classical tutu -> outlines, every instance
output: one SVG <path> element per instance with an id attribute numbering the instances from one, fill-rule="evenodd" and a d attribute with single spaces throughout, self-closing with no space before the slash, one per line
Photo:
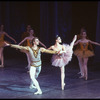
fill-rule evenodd
<path id="1" fill-rule="evenodd" d="M 80 50 L 75 50 L 74 53 L 76 56 L 84 58 L 90 57 L 94 56 L 94 52 L 89 50 L 83 50 L 85 51 L 78 49 Z"/>
<path id="2" fill-rule="evenodd" d="M 65 47 L 66 53 L 60 54 L 61 55 L 54 54 L 52 57 L 51 61 L 53 66 L 57 67 L 61 67 L 67 65 L 69 62 L 70 60 L 71 62 L 73 51 L 72 49 L 74 48 L 72 46 L 67 44 L 63 44 Z"/>

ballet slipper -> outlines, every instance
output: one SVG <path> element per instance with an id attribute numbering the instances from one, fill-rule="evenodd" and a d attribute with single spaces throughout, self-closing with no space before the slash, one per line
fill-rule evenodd
<path id="1" fill-rule="evenodd" d="M 63 86 L 62 85 L 62 90 L 64 90 L 65 84 L 65 82 Z"/>
<path id="2" fill-rule="evenodd" d="M 85 80 L 87 80 L 88 79 L 86 75 Z"/>
<path id="3" fill-rule="evenodd" d="M 4 65 L 0 65 L 0 67 L 4 67 Z"/>
<path id="4" fill-rule="evenodd" d="M 35 94 L 42 94 L 42 91 L 41 90 L 34 93 Z"/>

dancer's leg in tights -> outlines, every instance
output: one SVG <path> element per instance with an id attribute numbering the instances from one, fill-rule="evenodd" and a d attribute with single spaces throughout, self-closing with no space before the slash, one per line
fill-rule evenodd
<path id="1" fill-rule="evenodd" d="M 84 68 L 83 63 L 83 58 L 79 57 L 77 57 L 79 62 L 79 65 L 81 76 L 80 78 L 84 77 L 84 69 L 83 66 Z"/>
<path id="2" fill-rule="evenodd" d="M 87 69 L 88 58 L 84 58 L 84 66 L 83 64 L 84 68 L 84 75 L 86 81 L 88 78 L 88 67 Z"/>
<path id="3" fill-rule="evenodd" d="M 36 71 L 36 67 L 31 66 L 30 69 L 30 77 L 32 81 L 37 89 L 37 92 L 33 93 L 36 94 L 42 94 L 42 92 L 38 82 L 35 77 Z"/>
<path id="4" fill-rule="evenodd" d="M 62 90 L 64 90 L 65 82 L 64 83 L 65 77 L 65 67 L 63 66 L 59 69 L 61 69 L 61 86 Z"/>
<path id="5" fill-rule="evenodd" d="M 41 71 L 41 66 L 36 68 L 35 78 L 39 78 L 38 77 Z M 31 83 L 29 88 L 32 89 L 32 88 L 36 88 L 34 85 L 33 81 L 31 79 Z"/>
<path id="6" fill-rule="evenodd" d="M 4 62 L 3 51 L 4 48 L 0 48 L 0 59 L 1 63 L 0 67 L 4 67 Z"/>

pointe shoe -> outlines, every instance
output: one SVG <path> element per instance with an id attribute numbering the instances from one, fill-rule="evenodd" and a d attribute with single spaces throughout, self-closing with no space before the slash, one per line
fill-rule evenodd
<path id="1" fill-rule="evenodd" d="M 77 35 L 75 35 L 73 39 L 73 42 L 75 42 L 77 38 Z"/>
<path id="2" fill-rule="evenodd" d="M 62 85 L 62 90 L 64 90 L 65 84 L 65 82 L 63 86 Z"/>
<path id="3" fill-rule="evenodd" d="M 42 91 L 38 91 L 33 94 L 42 94 Z"/>
<path id="4" fill-rule="evenodd" d="M 36 88 L 34 85 L 30 85 L 29 88 L 32 89 L 34 88 L 35 90 Z"/>
<path id="5" fill-rule="evenodd" d="M 0 65 L 0 67 L 4 67 L 4 65 Z"/>
<path id="6" fill-rule="evenodd" d="M 85 81 L 86 80 L 89 78 L 85 77 Z"/>

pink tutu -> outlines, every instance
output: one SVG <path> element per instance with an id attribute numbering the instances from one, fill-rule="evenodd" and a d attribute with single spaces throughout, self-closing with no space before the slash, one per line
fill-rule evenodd
<path id="1" fill-rule="evenodd" d="M 68 61 L 71 61 L 73 52 L 73 47 L 67 44 L 63 44 L 65 47 L 66 53 L 64 53 L 60 55 L 54 54 L 52 57 L 51 61 L 53 66 L 57 67 L 61 67 L 66 65 L 70 62 Z"/>

